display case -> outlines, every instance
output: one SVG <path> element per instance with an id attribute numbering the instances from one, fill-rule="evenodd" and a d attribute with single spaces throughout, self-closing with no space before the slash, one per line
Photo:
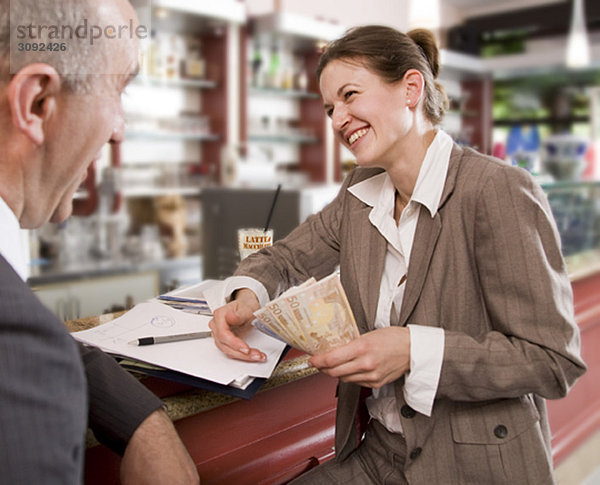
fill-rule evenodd
<path id="1" fill-rule="evenodd" d="M 542 186 L 547 195 L 561 238 L 563 255 L 569 258 L 578 257 L 600 250 L 600 182 L 557 182 L 548 184 Z"/>

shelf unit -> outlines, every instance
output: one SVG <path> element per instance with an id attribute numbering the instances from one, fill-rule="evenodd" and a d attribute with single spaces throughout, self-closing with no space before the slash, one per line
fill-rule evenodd
<path id="1" fill-rule="evenodd" d="M 311 182 L 331 182 L 340 180 L 339 151 L 334 146 L 330 129 L 322 104 L 314 73 L 319 56 L 319 45 L 340 36 L 345 30 L 340 26 L 285 12 L 275 13 L 252 18 L 245 34 L 243 53 L 244 81 L 242 85 L 242 104 L 244 108 L 241 138 L 250 153 L 261 151 L 268 154 L 268 162 L 284 170 L 291 170 L 301 173 Z M 275 46 L 282 47 L 303 66 L 307 82 L 306 89 L 299 89 L 295 86 L 286 89 L 270 86 L 251 86 L 252 70 L 250 64 L 254 50 L 260 49 L 266 66 L 269 61 L 269 50 Z"/>
<path id="2" fill-rule="evenodd" d="M 158 35 L 185 35 L 199 40 L 205 65 L 205 76 L 200 79 L 189 79 L 176 76 L 165 78 L 143 72 L 130 86 L 125 101 L 126 114 L 132 119 L 121 150 L 121 164 L 124 171 L 153 166 L 179 172 L 179 178 L 183 180 L 190 174 L 203 174 L 205 179 L 218 180 L 222 147 L 237 137 L 236 127 L 231 125 L 231 119 L 238 117 L 236 111 L 236 98 L 232 94 L 238 87 L 236 73 L 231 71 L 231 58 L 236 52 L 240 26 L 245 20 L 244 5 L 232 0 L 217 2 L 186 2 L 182 0 L 157 0 L 152 5 L 152 30 Z M 149 188 L 148 197 L 154 196 L 157 189 L 164 191 L 170 189 L 179 194 L 190 193 L 186 187 L 161 187 L 157 181 L 157 185 L 142 183 Z M 140 187 L 125 187 L 125 193 L 134 194 L 139 197 L 145 195 Z M 180 117 L 184 111 L 189 119 Z"/>
<path id="3" fill-rule="evenodd" d="M 186 240 L 174 236 L 173 245 L 188 243 L 187 254 L 197 254 L 201 249 L 201 196 L 203 188 L 220 181 L 221 155 L 226 145 L 239 143 L 239 72 L 240 30 L 244 28 L 246 17 L 243 3 L 233 0 L 191 2 L 186 0 L 155 0 L 150 8 L 151 26 L 154 41 L 143 50 L 141 73 L 129 86 L 124 99 L 124 108 L 128 121 L 124 141 L 120 146 L 116 157 L 122 173 L 121 195 L 125 201 L 132 220 L 131 230 L 137 232 L 146 224 L 159 223 L 163 231 L 181 234 L 181 224 L 185 225 Z M 193 46 L 199 54 L 201 68 L 196 70 L 198 77 L 188 77 L 184 66 L 190 58 L 186 43 Z M 174 207 L 172 216 L 161 216 L 157 205 Z"/>
<path id="4" fill-rule="evenodd" d="M 316 144 L 320 143 L 320 138 L 314 134 L 309 132 L 305 133 L 298 127 L 288 130 L 283 129 L 271 131 L 262 128 L 260 129 L 249 127 L 247 134 L 246 134 L 248 142 L 252 143 L 275 144 Z M 319 100 L 320 96 L 317 92 L 313 92 L 305 90 L 258 87 L 249 86 L 248 91 L 249 99 L 258 100 L 265 98 L 268 100 L 272 100 L 277 103 L 302 103 L 303 100 Z"/>
<path id="5" fill-rule="evenodd" d="M 491 74 L 487 69 L 484 62 L 480 58 L 442 48 L 440 52 L 441 71 L 439 80 L 444 87 L 451 102 L 451 109 L 447 111 L 443 126 L 459 144 L 465 144 L 472 146 L 485 153 L 491 153 L 491 131 L 492 127 L 491 110 L 491 103 L 492 87 Z"/>
<path id="6" fill-rule="evenodd" d="M 201 236 L 200 198 L 203 188 L 219 180 L 222 148 L 229 144 L 239 144 L 240 34 L 246 23 L 245 5 L 237 0 L 222 0 L 218 2 L 179 0 L 156 0 L 138 12 L 140 20 L 155 35 L 162 35 L 160 50 L 152 50 L 153 44 L 142 40 L 141 73 L 128 87 L 123 97 L 124 112 L 127 121 L 124 141 L 118 145 L 105 146 L 100 162 L 91 166 L 84 190 L 78 192 L 74 206 L 74 215 L 93 216 L 99 227 L 109 211 L 120 212 L 125 204 L 129 216 L 121 219 L 130 225 L 125 232 L 137 234 L 147 225 L 159 225 L 167 232 L 180 235 L 182 224 L 189 243 L 187 254 L 199 253 Z M 180 47 L 186 45 L 176 37 L 183 35 L 192 39 L 194 47 L 204 61 L 203 69 L 188 70 L 172 59 L 189 60 Z M 155 69 L 155 59 L 161 59 L 169 69 Z M 113 199 L 107 207 L 103 199 L 107 196 Z M 163 216 L 159 215 L 158 205 L 162 205 Z M 198 77 L 184 77 L 194 72 Z M 180 250 L 172 255 L 185 254 Z M 185 247 L 185 240 L 179 247 Z"/>
<path id="7" fill-rule="evenodd" d="M 466 95 L 466 106 L 462 106 L 461 121 L 466 130 L 470 131 L 482 151 L 490 152 L 494 128 L 506 128 L 517 124 L 539 126 L 554 132 L 569 130 L 576 124 L 594 124 L 594 115 L 587 116 L 576 113 L 560 114 L 553 112 L 546 116 L 537 117 L 524 114 L 522 117 L 512 113 L 505 117 L 493 116 L 491 108 L 493 101 L 493 94 L 498 84 L 516 81 L 533 84 L 534 80 L 549 79 L 556 85 L 565 86 L 580 83 L 586 78 L 588 86 L 598 85 L 596 74 L 600 65 L 600 45 L 597 38 L 591 36 L 591 47 L 592 61 L 589 69 L 571 70 L 565 66 L 565 46 L 564 39 L 560 37 L 536 40 L 527 43 L 526 51 L 520 54 L 503 55 L 490 58 L 483 58 L 442 49 L 441 53 L 442 77 L 446 74 L 459 80 Z M 482 111 L 479 116 L 467 115 L 477 103 L 481 103 Z M 593 139 L 595 133 L 592 126 L 591 130 Z M 484 150 L 485 145 L 490 149 Z"/>

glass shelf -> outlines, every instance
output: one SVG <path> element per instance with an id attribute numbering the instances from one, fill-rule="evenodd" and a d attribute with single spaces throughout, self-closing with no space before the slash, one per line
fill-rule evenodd
<path id="1" fill-rule="evenodd" d="M 220 139 L 219 135 L 213 134 L 205 134 L 183 133 L 160 131 L 126 131 L 125 137 L 127 140 L 136 139 L 153 139 L 162 141 L 165 140 L 180 140 L 203 141 L 217 141 Z"/>
<path id="2" fill-rule="evenodd" d="M 321 96 L 317 93 L 305 91 L 295 90 L 290 90 L 270 88 L 261 88 L 251 87 L 248 94 L 253 95 L 278 96 L 292 98 L 298 98 L 317 99 Z"/>
<path id="3" fill-rule="evenodd" d="M 134 79 L 133 84 L 143 86 L 173 87 L 178 88 L 183 87 L 199 89 L 213 89 L 217 87 L 218 82 L 206 79 L 181 79 L 177 78 L 171 79 L 157 77 L 139 76 Z"/>
<path id="4" fill-rule="evenodd" d="M 165 195 L 170 195 L 193 196 L 201 194 L 202 190 L 200 187 L 185 187 L 177 186 L 171 187 L 151 186 L 129 187 L 125 186 L 122 190 L 124 197 L 153 197 Z"/>
<path id="5" fill-rule="evenodd" d="M 280 143 L 303 144 L 314 144 L 319 142 L 319 139 L 313 136 L 298 135 L 288 134 L 248 134 L 248 142 L 261 143 Z"/>

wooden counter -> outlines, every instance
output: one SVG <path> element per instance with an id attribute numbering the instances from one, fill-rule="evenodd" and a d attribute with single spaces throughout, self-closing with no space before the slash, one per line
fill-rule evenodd
<path id="1" fill-rule="evenodd" d="M 572 277 L 572 283 L 574 294 L 575 316 L 581 335 L 581 355 L 588 367 L 587 371 L 577 382 L 565 398 L 558 400 L 551 400 L 547 402 L 552 438 L 552 445 L 554 465 L 558 465 L 589 438 L 600 429 L 600 268 L 591 261 L 587 259 L 587 268 L 582 268 L 577 271 L 578 277 Z"/>
<path id="2" fill-rule="evenodd" d="M 248 401 L 151 377 L 140 376 L 141 381 L 166 403 L 169 414 L 198 468 L 203 484 L 273 484 L 286 482 L 308 469 L 333 457 L 333 446 L 337 381 L 317 372 L 307 364 L 308 356 L 292 348 L 254 398 Z M 107 485 L 118 484 L 119 457 L 96 442 L 92 434 L 88 432 L 85 475 L 85 485 Z M 111 320 L 120 314 L 111 314 L 67 322 L 70 331 L 82 330 Z"/>
<path id="3" fill-rule="evenodd" d="M 333 457 L 333 445 L 336 398 L 336 381 L 306 366 L 307 356 L 292 350 L 253 399 L 246 401 L 154 378 L 142 378 L 143 383 L 166 402 L 169 413 L 198 468 L 203 484 L 282 484 L 308 469 Z M 582 354 L 589 370 L 577 383 L 565 399 L 548 402 L 555 467 L 600 428 L 600 300 L 600 256 L 595 252 L 567 260 L 573 284 L 576 319 L 582 334 Z M 89 437 L 86 459 L 85 485 L 105 485 L 118 484 L 119 457 Z M 112 319 L 115 314 L 67 323 L 71 331 L 78 330 Z"/>

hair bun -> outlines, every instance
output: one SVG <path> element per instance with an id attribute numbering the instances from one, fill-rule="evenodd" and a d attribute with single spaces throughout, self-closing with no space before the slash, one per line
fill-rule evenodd
<path id="1" fill-rule="evenodd" d="M 407 35 L 419 46 L 423 53 L 429 64 L 434 78 L 437 78 L 440 70 L 440 55 L 435 36 L 430 30 L 424 29 L 415 29 L 408 32 Z"/>

